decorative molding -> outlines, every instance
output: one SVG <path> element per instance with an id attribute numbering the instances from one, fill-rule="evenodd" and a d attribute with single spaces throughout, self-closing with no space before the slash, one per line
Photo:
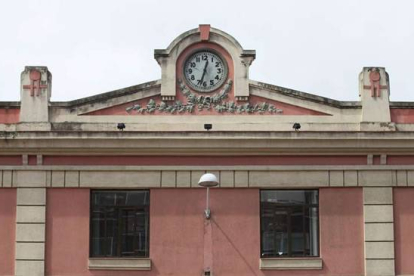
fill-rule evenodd
<path id="1" fill-rule="evenodd" d="M 35 69 L 31 69 L 29 75 L 30 80 L 30 84 L 28 85 L 23 85 L 22 88 L 25 89 L 29 89 L 30 91 L 30 96 L 33 97 L 36 95 L 36 96 L 40 96 L 40 91 L 48 87 L 47 85 L 42 83 L 41 78 L 41 73 L 40 71 Z"/>
<path id="2" fill-rule="evenodd" d="M 90 258 L 88 264 L 89 270 L 151 270 L 151 259 L 133 259 L 127 258 L 129 259 L 113 258 Z"/>
<path id="3" fill-rule="evenodd" d="M 174 101 L 175 100 L 175 96 L 162 96 L 162 100 L 165 101 Z"/>
<path id="4" fill-rule="evenodd" d="M 382 166 L 314 166 L 310 165 L 298 166 L 287 165 L 283 166 L 185 166 L 181 165 L 167 166 L 77 166 L 41 166 L 7 167 L 8 171 L 3 171 L 3 182 L 2 188 L 17 187 L 18 191 L 17 199 L 18 205 L 29 205 L 44 206 L 46 202 L 45 193 L 45 188 L 66 188 L 70 187 L 112 189 L 121 188 L 130 188 L 197 187 L 199 178 L 204 171 L 214 172 L 221 180 L 220 188 L 238 188 L 242 187 L 257 188 L 303 188 L 340 187 L 364 187 L 365 205 L 373 204 L 380 205 L 385 205 L 392 202 L 392 187 L 405 186 L 414 187 L 414 166 L 410 166 L 411 169 L 403 170 L 399 168 L 387 169 Z M 397 178 L 397 171 L 406 174 L 406 179 Z M 388 193 L 378 198 L 384 201 L 375 200 L 377 192 Z M 9 177 L 4 173 L 9 172 Z M 13 169 L 13 177 L 10 170 Z M 50 177 L 46 176 L 50 171 Z"/>
<path id="5" fill-rule="evenodd" d="M 236 96 L 236 99 L 239 103 L 241 101 L 245 102 L 249 100 L 249 97 L 247 96 Z"/>
<path id="6" fill-rule="evenodd" d="M 380 164 L 382 165 L 386 165 L 387 163 L 387 155 L 386 154 L 382 154 L 381 156 L 380 154 Z"/>
<path id="7" fill-rule="evenodd" d="M 27 154 L 23 154 L 22 157 L 22 165 L 28 165 L 28 155 Z"/>
<path id="8" fill-rule="evenodd" d="M 200 40 L 203 41 L 208 41 L 210 37 L 210 28 L 211 28 L 209 24 L 201 24 L 199 25 L 200 35 Z"/>
<path id="9" fill-rule="evenodd" d="M 366 90 L 370 90 L 371 92 L 371 97 L 381 97 L 381 90 L 384 89 L 388 89 L 388 87 L 389 86 L 385 85 L 386 86 L 380 85 L 381 78 L 380 73 L 380 69 L 375 67 L 371 68 L 367 70 L 370 71 L 369 75 L 370 85 L 367 86 L 365 85 L 362 87 Z"/>
<path id="10" fill-rule="evenodd" d="M 43 165 L 43 155 L 39 154 L 36 156 L 37 164 L 38 165 Z"/>
<path id="11" fill-rule="evenodd" d="M 368 154 L 367 157 L 367 165 L 373 165 L 373 155 L 372 154 Z"/>
<path id="12" fill-rule="evenodd" d="M 152 114 L 156 111 L 170 113 L 170 114 L 179 113 L 192 113 L 196 107 L 200 111 L 213 109 L 220 113 L 258 113 L 262 114 L 268 112 L 272 114 L 278 114 L 283 112 L 283 110 L 277 108 L 272 104 L 265 102 L 259 104 L 251 105 L 249 102 L 242 105 L 238 105 L 232 101 L 223 101 L 227 98 L 233 84 L 233 80 L 229 79 L 219 93 L 212 94 L 211 96 L 199 96 L 192 92 L 189 89 L 182 80 L 178 80 L 179 86 L 181 91 L 187 100 L 187 103 L 185 104 L 178 100 L 171 104 L 169 104 L 164 101 L 158 104 L 152 99 L 149 100 L 146 106 L 142 106 L 138 104 L 125 108 L 127 112 L 135 111 L 138 113 L 143 113 Z M 242 98 L 248 98 L 247 96 Z"/>
<path id="13" fill-rule="evenodd" d="M 307 258 L 260 258 L 260 269 L 263 270 L 299 270 L 322 269 L 323 267 L 321 258 L 314 258 L 311 257 Z"/>

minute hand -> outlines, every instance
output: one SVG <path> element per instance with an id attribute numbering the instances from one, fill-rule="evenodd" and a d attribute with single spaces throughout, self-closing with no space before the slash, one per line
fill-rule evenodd
<path id="1" fill-rule="evenodd" d="M 208 65 L 208 60 L 207 60 L 203 70 L 203 72 L 201 80 L 201 84 L 199 85 L 202 85 L 206 71 L 206 69 Z"/>

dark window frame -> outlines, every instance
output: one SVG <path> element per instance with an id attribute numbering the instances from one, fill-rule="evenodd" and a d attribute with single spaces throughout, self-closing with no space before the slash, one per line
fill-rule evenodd
<path id="1" fill-rule="evenodd" d="M 148 258 L 149 256 L 150 228 L 149 230 L 150 222 L 150 190 L 145 189 L 139 190 L 132 190 L 124 189 L 120 190 L 108 189 L 94 189 L 90 191 L 90 203 L 89 236 L 89 257 L 92 258 Z M 111 207 L 116 210 L 118 216 L 117 217 L 118 230 L 117 237 L 117 251 L 115 255 L 105 254 L 109 252 L 104 252 L 104 254 L 98 255 L 93 254 L 93 221 L 94 217 L 93 212 L 102 209 L 109 208 Z M 146 235 L 145 238 L 145 243 L 144 254 L 141 255 L 137 254 L 129 256 L 122 256 L 122 230 L 127 228 L 126 223 L 128 219 L 124 219 L 122 216 L 124 211 L 144 212 L 144 218 L 146 222 L 146 225 L 144 225 Z M 93 201 L 93 197 L 95 192 L 112 192 L 116 193 L 123 192 L 134 192 L 136 191 L 143 192 L 147 192 L 147 197 L 148 203 L 143 205 L 112 205 L 109 207 L 105 205 L 101 205 L 95 206 Z M 106 209 L 105 220 L 108 213 Z M 105 221 L 105 232 L 106 230 L 107 224 Z M 105 242 L 104 249 L 107 245 L 105 240 Z M 108 237 L 107 233 L 105 233 L 105 237 Z M 134 235 L 134 242 L 136 237 Z"/>
<path id="2" fill-rule="evenodd" d="M 260 213 L 260 258 L 320 258 L 320 223 L 319 200 L 319 189 L 259 189 Z M 277 254 L 263 256 L 263 237 L 264 233 L 263 224 L 263 205 L 267 204 L 270 205 L 270 203 L 262 202 L 262 192 L 267 191 L 304 191 L 313 191 L 317 193 L 317 203 L 311 204 L 275 204 L 270 208 L 279 209 L 288 209 L 290 210 L 296 207 L 302 207 L 303 210 L 312 208 L 316 208 L 317 214 L 317 228 L 316 232 L 317 240 L 317 255 L 292 256 L 291 249 L 291 245 L 292 241 L 291 234 L 292 236 L 290 221 L 287 222 L 288 234 L 288 255 L 281 256 Z M 304 240 L 304 248 L 306 248 L 305 238 Z M 303 216 L 303 220 L 306 218 Z M 288 215 L 288 221 L 289 217 Z"/>

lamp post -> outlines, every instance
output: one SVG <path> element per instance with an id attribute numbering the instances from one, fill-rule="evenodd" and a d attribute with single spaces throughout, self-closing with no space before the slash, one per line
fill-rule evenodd
<path id="1" fill-rule="evenodd" d="M 205 173 L 207 174 L 202 175 L 198 183 L 199 186 L 205 187 L 207 188 L 206 207 L 205 211 L 204 211 L 206 220 L 211 218 L 211 211 L 209 208 L 209 188 L 217 186 L 219 183 L 216 176 L 215 175 L 210 173 Z"/>

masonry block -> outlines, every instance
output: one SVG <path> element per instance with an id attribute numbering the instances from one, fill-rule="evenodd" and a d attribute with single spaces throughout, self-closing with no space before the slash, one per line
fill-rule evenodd
<path id="1" fill-rule="evenodd" d="M 45 224 L 17 224 L 16 227 L 16 241 L 19 242 L 45 242 Z"/>
<path id="2" fill-rule="evenodd" d="M 46 189 L 44 188 L 21 188 L 17 189 L 17 205 L 46 205 Z"/>
<path id="3" fill-rule="evenodd" d="M 13 185 L 17 187 L 46 187 L 46 171 L 14 171 L 13 180 Z"/>
<path id="4" fill-rule="evenodd" d="M 44 260 L 45 256 L 45 244 L 43 243 L 16 243 L 16 259 L 19 260 Z"/>
<path id="5" fill-rule="evenodd" d="M 376 259 L 394 259 L 394 242 L 365 242 L 365 254 L 367 258 Z"/>
<path id="6" fill-rule="evenodd" d="M 368 276 L 391 276 L 395 275 L 395 267 L 394 260 L 366 260 L 365 275 Z"/>
<path id="7" fill-rule="evenodd" d="M 191 175 L 190 171 L 177 171 L 177 187 L 190 187 L 191 183 Z"/>
<path id="8" fill-rule="evenodd" d="M 46 262 L 42 261 L 24 260 L 16 260 L 15 265 L 15 272 L 16 276 L 44 276 L 45 274 L 44 267 Z"/>
<path id="9" fill-rule="evenodd" d="M 330 171 L 329 174 L 329 182 L 330 186 L 335 187 L 339 187 L 344 186 L 344 172 L 342 171 Z"/>
<path id="10" fill-rule="evenodd" d="M 192 171 L 191 174 L 191 187 L 195 188 L 199 188 L 202 187 L 198 185 L 198 183 L 202 175 L 205 174 L 205 171 Z"/>
<path id="11" fill-rule="evenodd" d="M 64 187 L 65 181 L 65 172 L 63 171 L 52 171 L 52 187 Z"/>
<path id="12" fill-rule="evenodd" d="M 393 197 L 392 188 L 388 187 L 383 187 L 385 188 L 379 187 L 380 188 L 374 187 L 371 188 L 367 187 L 363 189 L 364 199 L 364 204 L 392 204 L 393 202 Z"/>
<path id="13" fill-rule="evenodd" d="M 162 175 L 161 180 L 162 178 L 161 185 L 163 187 L 175 187 L 176 183 L 176 172 L 174 171 L 162 171 Z"/>
<path id="14" fill-rule="evenodd" d="M 393 222 L 393 206 L 391 205 L 365 205 L 364 208 L 364 221 L 367 222 Z"/>
<path id="15" fill-rule="evenodd" d="M 235 171 L 235 187 L 248 187 L 249 185 L 249 172 L 247 171 Z"/>
<path id="16" fill-rule="evenodd" d="M 365 241 L 394 241 L 394 224 L 392 223 L 365 223 Z"/>
<path id="17" fill-rule="evenodd" d="M 17 206 L 16 212 L 16 221 L 19 223 L 45 223 L 46 219 L 46 207 L 44 206 Z"/>
<path id="18" fill-rule="evenodd" d="M 232 171 L 221 171 L 220 174 L 220 186 L 223 187 L 234 187 L 234 172 Z"/>

